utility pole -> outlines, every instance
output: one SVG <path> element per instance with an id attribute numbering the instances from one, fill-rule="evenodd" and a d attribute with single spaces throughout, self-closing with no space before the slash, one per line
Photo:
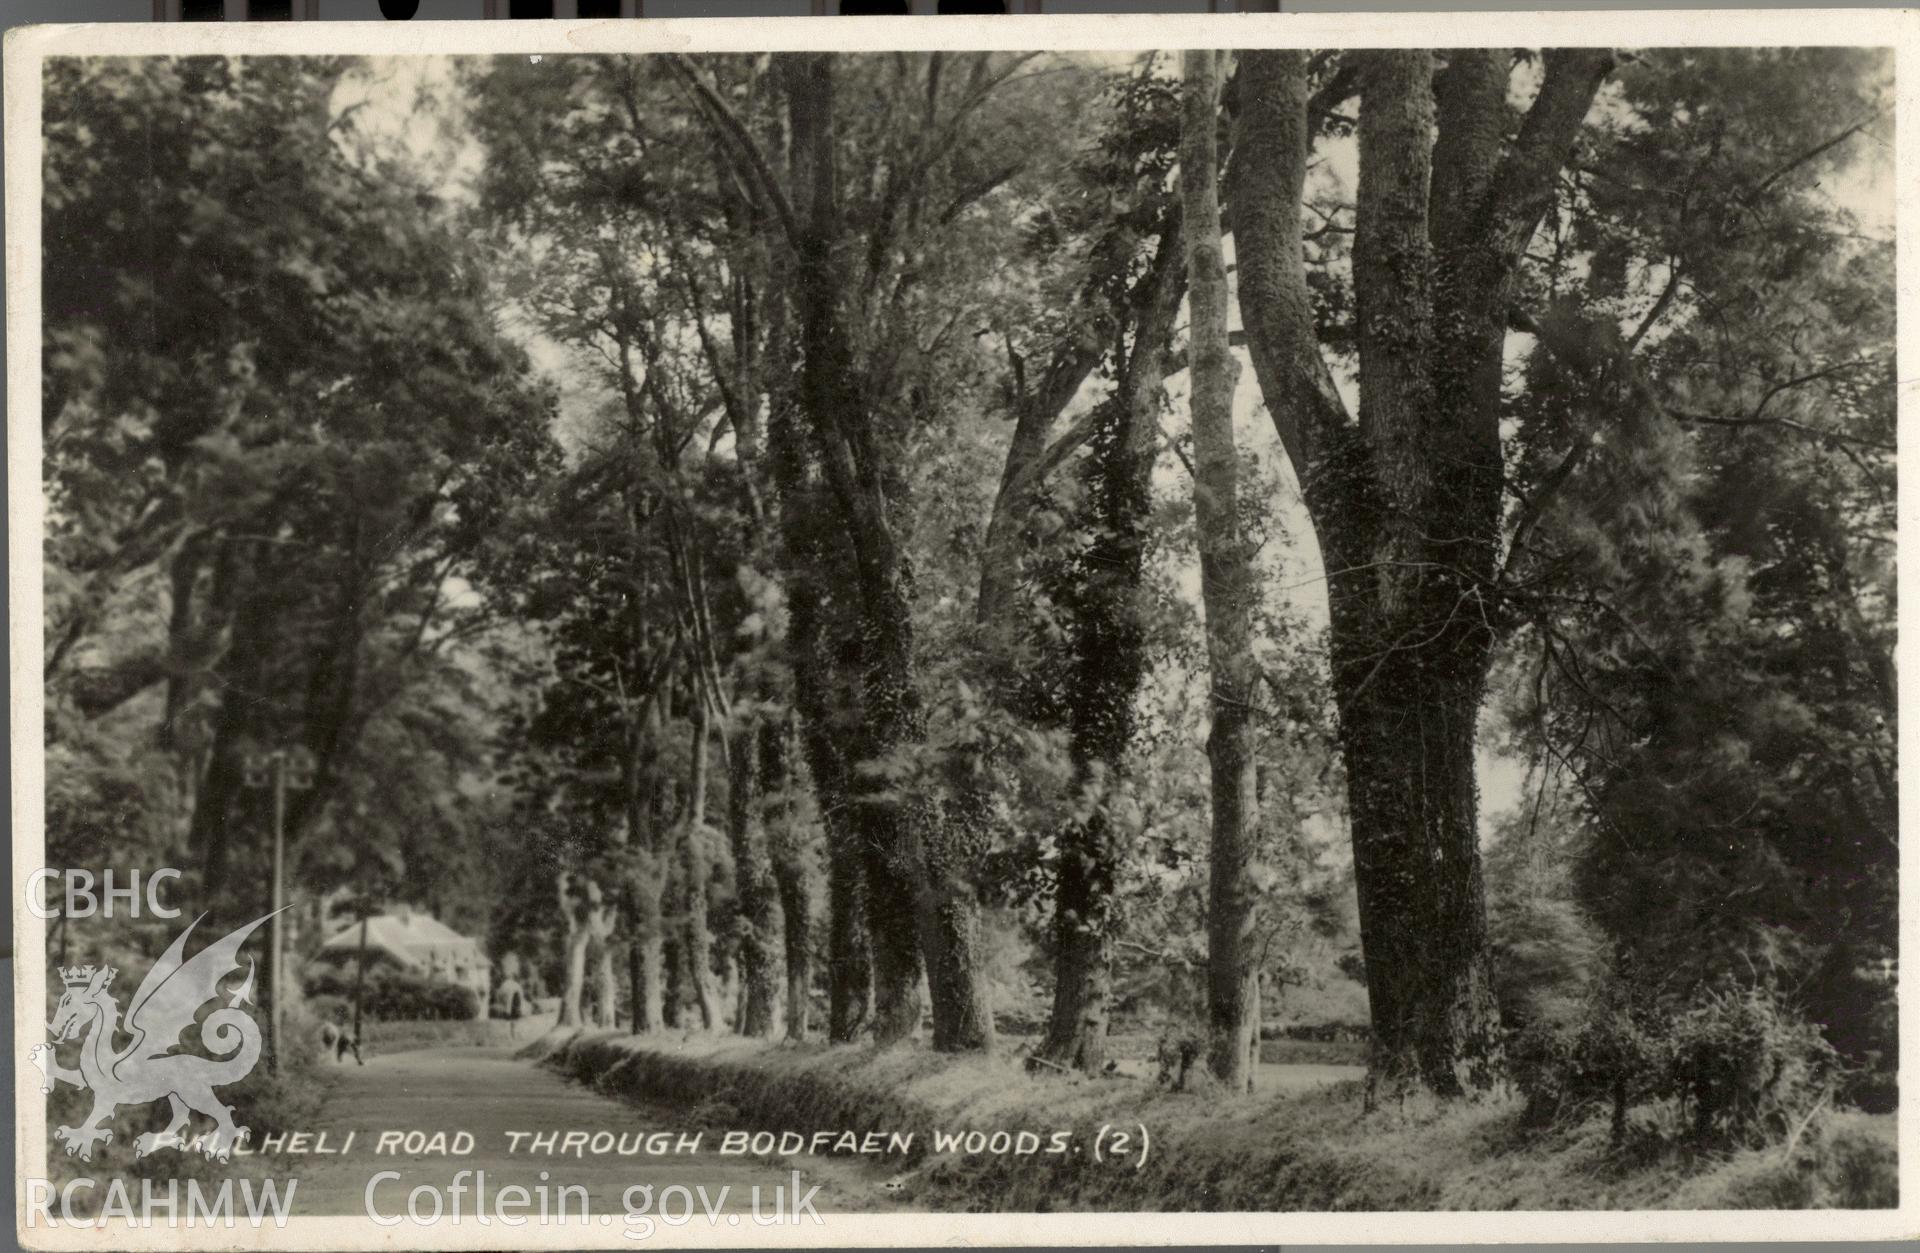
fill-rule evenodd
<path id="1" fill-rule="evenodd" d="M 362 1008 L 366 963 L 370 909 L 370 902 L 364 897 L 358 902 L 360 918 L 360 933 L 353 1001 L 352 1030 L 352 1049 L 359 1064 L 365 1065 L 361 1046 Z"/>
<path id="2" fill-rule="evenodd" d="M 286 902 L 284 854 L 287 789 L 304 790 L 313 786 L 316 764 L 311 754 L 301 746 L 264 753 L 248 753 L 243 760 L 243 782 L 249 788 L 271 787 L 272 795 L 272 846 L 270 947 L 268 980 L 270 1007 L 269 1038 L 269 1065 L 276 1072 L 280 1069 L 284 1036 L 285 928 L 282 916 Z"/>

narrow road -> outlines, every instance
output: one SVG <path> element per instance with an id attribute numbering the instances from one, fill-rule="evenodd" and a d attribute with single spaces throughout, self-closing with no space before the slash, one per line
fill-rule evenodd
<path id="1" fill-rule="evenodd" d="M 418 1221 L 450 1223 L 458 1210 L 460 1230 L 473 1230 L 477 1214 L 519 1216 L 537 1224 L 542 1202 L 558 1217 L 564 1187 L 566 1223 L 578 1232 L 583 1207 L 591 1226 L 614 1236 L 643 1228 L 651 1236 L 688 1223 L 736 1229 L 750 1241 L 756 1214 L 769 1221 L 777 1207 L 790 1226 L 796 1219 L 794 1171 L 800 1172 L 799 1194 L 822 1216 L 897 1207 L 881 1172 L 827 1156 L 772 1160 L 720 1153 L 722 1132 L 672 1104 L 612 1098 L 513 1055 L 547 1024 L 537 1020 L 524 1024 L 520 1041 L 507 1045 L 438 1047 L 390 1053 L 324 1070 L 329 1084 L 320 1116 L 273 1146 L 265 1129 L 255 1128 L 256 1166 L 280 1180 L 298 1180 L 292 1210 L 298 1216 L 376 1217 L 401 1245 Z M 1257 1084 L 1268 1090 L 1305 1090 L 1365 1073 L 1359 1066 L 1262 1064 Z M 513 1227 L 488 1229 L 509 1241 Z M 812 1215 L 802 1210 L 797 1221 L 810 1227 Z"/>
<path id="2" fill-rule="evenodd" d="M 536 1221 L 543 1192 L 556 1210 L 561 1186 L 584 1188 L 592 1225 L 618 1232 L 635 1206 L 676 1218 L 690 1203 L 693 1223 L 752 1230 L 756 1187 L 762 1217 L 772 1217 L 776 1187 L 789 1223 L 794 1217 L 793 1171 L 799 1168 L 802 1197 L 818 1184 L 811 1206 L 821 1214 L 886 1207 L 879 1180 L 848 1165 L 812 1157 L 788 1165 L 719 1153 L 721 1132 L 699 1126 L 674 1107 L 612 1099 L 514 1055 L 516 1046 L 442 1047 L 387 1054 L 328 1070 L 333 1081 L 322 1114 L 306 1131 L 326 1134 L 328 1153 L 287 1154 L 271 1159 L 271 1175 L 298 1179 L 294 1213 L 304 1216 L 368 1214 L 370 1184 L 374 1214 L 403 1220 L 396 1233 L 414 1227 L 406 1217 L 410 1193 L 423 1185 L 438 1195 L 418 1198 L 421 1216 L 431 1216 L 436 1198 L 448 1222 L 457 1196 L 464 1229 L 474 1222 L 476 1192 L 489 1217 L 501 1202 Z M 581 1209 L 578 1191 L 566 1198 L 571 1222 Z M 525 1189 L 526 1201 L 500 1193 L 509 1185 Z M 651 1193 L 627 1194 L 634 1185 L 651 1185 Z"/>

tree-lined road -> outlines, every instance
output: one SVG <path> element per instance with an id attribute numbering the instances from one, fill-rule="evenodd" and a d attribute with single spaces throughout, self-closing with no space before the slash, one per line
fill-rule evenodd
<path id="1" fill-rule="evenodd" d="M 628 1188 L 650 1184 L 653 1210 L 666 1187 L 685 1186 L 699 1207 L 701 1187 L 715 1210 L 749 1224 L 754 1187 L 761 1188 L 763 1213 L 770 1213 L 773 1190 L 781 1187 L 785 1211 L 792 1217 L 792 1171 L 800 1169 L 804 1190 L 820 1186 L 811 1204 L 824 1215 L 889 1206 L 884 1173 L 818 1157 L 772 1165 L 763 1159 L 719 1154 L 720 1132 L 673 1104 L 612 1098 L 514 1054 L 550 1023 L 545 1015 L 527 1022 L 519 1040 L 508 1045 L 439 1047 L 374 1056 L 363 1067 L 350 1063 L 330 1071 L 324 1114 L 306 1131 L 325 1132 L 329 1149 L 338 1149 L 354 1133 L 350 1152 L 280 1158 L 272 1174 L 298 1178 L 295 1211 L 302 1216 L 364 1215 L 369 1182 L 382 1170 L 400 1173 L 375 1185 L 374 1210 L 384 1218 L 405 1215 L 409 1192 L 422 1184 L 435 1190 L 451 1216 L 450 1190 L 460 1176 L 462 1220 L 471 1223 L 476 1183 L 483 1173 L 489 1215 L 501 1189 L 514 1185 L 527 1189 L 536 1214 L 542 1186 L 557 1207 L 559 1186 L 584 1187 L 590 1214 L 623 1222 Z M 1255 1072 L 1256 1091 L 1302 1091 L 1363 1076 L 1365 1067 L 1327 1064 L 1260 1064 Z M 531 1152 L 532 1134 L 577 1132 L 638 1150 L 630 1153 Z M 702 1132 L 698 1151 L 655 1156 L 645 1153 L 645 1138 L 663 1132 L 677 1140 Z M 379 1151 L 381 1132 L 425 1132 L 424 1152 Z M 431 1143 L 442 1132 L 449 1149 L 459 1131 L 472 1136 L 472 1151 L 457 1155 Z M 579 1213 L 576 1193 L 569 1201 L 569 1214 Z"/>
<path id="2" fill-rule="evenodd" d="M 1377 1103 L 1504 1089 L 1704 1161 L 1776 1140 L 1825 1145 L 1821 1113 L 1898 1105 L 1897 398 L 1891 51 L 1820 47 L 1259 49 L 1095 56 L 1057 49 L 459 57 L 51 57 L 45 65 L 41 343 L 44 384 L 46 866 L 175 868 L 184 913 L 288 910 L 264 959 L 272 1031 L 302 994 L 318 1020 L 406 1024 L 470 1012 L 482 965 L 561 1000 L 567 1021 L 926 1052 L 925 1073 L 989 1052 L 1151 1095 L 1150 1037 L 1218 1092 L 1289 1092 L 1358 1070 L 1259 1064 L 1261 1033 L 1365 1037 Z M 763 1185 L 790 1169 L 716 1157 L 544 1156 L 512 1136 L 690 1131 L 709 1111 L 617 1103 L 489 1046 L 385 1053 L 327 1074 L 329 1154 L 260 1150 L 251 1167 L 304 1171 L 299 1207 L 359 1214 L 381 1169 L 397 1206 L 412 1186 L 579 1187 L 606 1213 L 632 1184 Z M 428 907 L 448 932 L 282 988 L 308 947 L 282 925 Z M 156 958 L 162 929 L 90 931 L 67 906 L 60 959 Z M 311 1132 L 307 1080 L 261 1094 L 253 1131 Z M 1048 1089 L 982 1071 L 1015 1118 L 1049 1117 Z M 382 1154 L 382 1130 L 472 1138 Z M 859 1173 L 834 1208 L 889 1200 Z M 1288 1045 L 1266 1055 L 1354 1060 L 1356 1053 Z"/>

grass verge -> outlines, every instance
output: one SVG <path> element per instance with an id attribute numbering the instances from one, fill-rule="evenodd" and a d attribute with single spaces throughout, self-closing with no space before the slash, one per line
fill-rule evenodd
<path id="1" fill-rule="evenodd" d="M 1650 1147 L 1644 1136 L 1615 1149 L 1603 1121 L 1532 1134 L 1519 1128 L 1520 1100 L 1503 1095 L 1459 1106 L 1364 1113 L 1358 1082 L 1232 1098 L 1203 1090 L 1177 1094 L 1145 1081 L 1028 1074 L 1016 1057 L 951 1057 L 918 1047 L 794 1045 L 741 1040 L 554 1033 L 525 1050 L 568 1076 L 614 1095 L 678 1105 L 701 1124 L 746 1130 L 915 1132 L 910 1156 L 873 1158 L 873 1170 L 912 1208 L 948 1211 L 1417 1211 L 1424 1210 L 1889 1207 L 1898 1203 L 1893 1117 L 1842 1113 L 1801 1136 L 1790 1159 L 1781 1148 L 1710 1155 Z M 1044 1146 L 1059 1131 L 1079 1150 L 1052 1154 L 934 1152 L 933 1132 L 1034 1132 Z M 1103 1129 L 1130 1134 L 1126 1158 L 1090 1151 Z"/>

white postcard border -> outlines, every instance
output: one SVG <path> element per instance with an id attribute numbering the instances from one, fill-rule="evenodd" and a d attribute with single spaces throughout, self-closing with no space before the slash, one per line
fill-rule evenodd
<path id="1" fill-rule="evenodd" d="M 985 49 L 1137 50 L 1160 48 L 1621 45 L 1626 46 L 1879 45 L 1896 49 L 1896 156 L 1899 427 L 1903 434 L 1914 422 L 1920 379 L 1920 262 L 1913 245 L 1920 191 L 1912 137 L 1920 132 L 1920 13 L 1913 10 L 1672 10 L 1666 11 L 892 18 L 737 18 L 563 22 L 84 24 L 15 28 L 5 39 L 9 579 L 14 891 L 44 862 L 43 634 L 40 241 L 42 61 L 47 57 L 188 54 L 441 56 L 506 54 Z M 376 1228 L 362 1217 L 293 1218 L 283 1228 L 15 1229 L 22 1246 L 49 1249 L 401 1249 L 739 1247 L 745 1235 L 764 1247 L 1051 1244 L 1482 1243 L 1606 1241 L 1920 1239 L 1920 1158 L 1914 1136 L 1920 1093 L 1903 1084 L 1900 1111 L 1900 1208 L 1883 1211 L 1317 1213 L 828 1214 L 824 1226 L 749 1229 L 691 1224 L 630 1241 L 620 1227 L 454 1226 Z M 23 1221 L 26 1177 L 46 1175 L 46 1115 L 24 1048 L 41 1035 L 47 977 L 44 925 L 14 901 L 15 964 L 16 1223 Z M 1920 487 L 1903 439 L 1898 475 L 1901 537 L 1920 533 Z M 1910 704 L 1917 665 L 1913 635 L 1903 630 L 1897 651 L 1903 711 Z M 1903 1057 L 1920 1031 L 1920 998 L 1902 998 Z M 1908 907 L 1901 928 L 1901 965 L 1914 968 L 1915 908 Z M 1899 762 L 1907 780 L 1920 779 L 1920 747 L 1903 735 Z M 1897 557 L 1901 586 L 1914 587 L 1918 558 L 1904 542 Z M 1901 900 L 1914 902 L 1920 870 L 1909 857 L 1900 869 Z M 1912 783 L 1900 796 L 1901 829 L 1920 829 Z"/>

